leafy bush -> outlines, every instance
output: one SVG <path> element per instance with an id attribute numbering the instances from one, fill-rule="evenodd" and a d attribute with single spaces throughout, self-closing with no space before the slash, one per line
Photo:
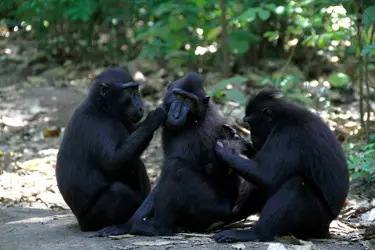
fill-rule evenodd
<path id="1" fill-rule="evenodd" d="M 348 162 L 349 168 L 351 172 L 351 177 L 354 179 L 361 177 L 366 179 L 368 181 L 375 181 L 375 143 L 372 143 L 364 147 L 359 145 L 347 144 L 347 150 L 349 155 L 348 158 Z"/>
<path id="2" fill-rule="evenodd" d="M 122 56 L 135 57 L 138 52 L 145 58 L 166 60 L 170 65 L 205 67 L 210 62 L 216 67 L 221 56 L 216 53 L 221 49 L 218 40 L 222 33 L 221 18 L 221 10 L 217 1 L 203 0 L 174 1 L 150 0 L 84 0 L 80 1 L 66 0 L 22 0 L 18 1 L 6 0 L 0 7 L 0 13 L 8 12 L 16 7 L 17 18 L 39 39 L 41 46 L 54 55 L 79 56 L 100 50 L 109 51 L 111 56 Z M 305 46 L 315 48 L 326 60 L 336 56 L 342 56 L 344 51 L 350 48 L 343 43 L 352 37 L 354 29 L 355 12 L 353 1 L 303 0 L 277 0 L 270 2 L 261 2 L 253 0 L 244 0 L 238 1 L 230 0 L 226 2 L 227 32 L 227 46 L 231 55 L 240 58 L 252 58 L 256 55 L 255 50 L 266 51 L 267 56 L 280 56 L 279 51 L 289 51 L 292 47 Z M 373 50 L 373 45 L 367 45 L 362 53 L 368 53 Z M 363 19 L 365 23 L 372 20 L 372 16 Z M 271 46 L 274 50 L 266 50 Z M 366 10 L 370 15 L 372 10 Z"/>

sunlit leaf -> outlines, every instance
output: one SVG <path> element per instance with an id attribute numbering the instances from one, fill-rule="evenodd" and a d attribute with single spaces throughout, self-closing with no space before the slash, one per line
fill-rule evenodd
<path id="1" fill-rule="evenodd" d="M 346 87 L 350 80 L 350 77 L 344 73 L 340 72 L 335 72 L 337 73 L 333 73 L 328 77 L 328 81 L 331 85 L 332 86 L 337 88 L 341 88 Z"/>
<path id="2" fill-rule="evenodd" d="M 275 13 L 279 15 L 283 14 L 285 10 L 285 6 L 279 6 L 275 9 Z"/>
<path id="3" fill-rule="evenodd" d="M 253 22 L 256 18 L 256 13 L 258 9 L 259 8 L 250 8 L 244 12 L 239 16 L 236 18 L 234 19 L 241 21 L 249 22 Z"/>
<path id="4" fill-rule="evenodd" d="M 264 21 L 268 19 L 271 15 L 270 11 L 263 9 L 261 9 L 258 13 L 259 18 Z"/>
<path id="5" fill-rule="evenodd" d="M 270 32 L 266 32 L 264 33 L 264 37 L 268 38 L 268 41 L 273 41 L 278 39 L 279 37 L 279 32 L 277 31 L 268 31 Z"/>
<path id="6" fill-rule="evenodd" d="M 207 1 L 205 0 L 190 0 L 193 2 L 198 6 L 204 6 L 205 5 Z"/>
<path id="7" fill-rule="evenodd" d="M 206 37 L 208 41 L 209 40 L 213 40 L 217 38 L 220 34 L 222 30 L 222 27 L 220 26 L 218 26 L 214 28 L 209 31 Z"/>
<path id="8" fill-rule="evenodd" d="M 324 33 L 320 35 L 317 43 L 318 47 L 321 48 L 327 45 L 327 44 L 331 38 L 331 34 L 327 33 Z"/>

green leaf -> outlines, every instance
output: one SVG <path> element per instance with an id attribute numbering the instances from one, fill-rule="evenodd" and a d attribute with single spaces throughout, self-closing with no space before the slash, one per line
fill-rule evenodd
<path id="1" fill-rule="evenodd" d="M 213 92 L 217 92 L 221 90 L 227 86 L 229 84 L 241 84 L 247 81 L 248 79 L 244 77 L 238 76 L 234 77 L 233 77 L 223 80 L 216 85 L 213 91 Z"/>
<path id="2" fill-rule="evenodd" d="M 257 8 L 250 8 L 244 12 L 239 16 L 236 18 L 235 19 L 240 21 L 244 21 L 249 23 L 254 21 L 256 18 L 256 16 Z"/>
<path id="3" fill-rule="evenodd" d="M 261 9 L 258 13 L 259 18 L 264 21 L 268 19 L 271 15 L 270 11 L 263 9 Z"/>
<path id="4" fill-rule="evenodd" d="M 277 6 L 275 5 L 277 4 L 271 3 L 267 4 L 265 4 L 264 7 L 268 9 L 273 11 L 274 10 L 275 10 Z"/>
<path id="5" fill-rule="evenodd" d="M 363 175 L 364 174 L 360 172 L 356 172 L 351 175 L 352 179 L 356 179 L 362 177 Z"/>
<path id="6" fill-rule="evenodd" d="M 269 38 L 266 40 L 270 41 L 270 42 L 275 40 L 279 38 L 279 32 L 277 31 L 269 31 L 264 33 L 264 37 Z"/>
<path id="7" fill-rule="evenodd" d="M 178 31 L 184 29 L 188 24 L 186 20 L 187 19 L 179 19 L 179 16 L 174 15 L 170 15 L 168 19 L 168 22 L 171 30 L 174 31 Z"/>
<path id="8" fill-rule="evenodd" d="M 248 51 L 249 48 L 248 35 L 242 37 L 242 36 L 239 31 L 238 33 L 233 33 L 228 39 L 228 45 L 231 52 L 235 54 L 242 54 Z"/>
<path id="9" fill-rule="evenodd" d="M 207 40 L 214 40 L 219 36 L 222 31 L 222 27 L 220 26 L 218 26 L 214 28 L 209 31 L 206 37 Z"/>
<path id="10" fill-rule="evenodd" d="M 332 37 L 332 34 L 330 33 L 324 33 L 320 35 L 318 39 L 318 43 L 317 44 L 319 48 L 322 48 L 328 44 L 328 41 L 329 43 Z"/>
<path id="11" fill-rule="evenodd" d="M 369 150 L 365 152 L 364 153 L 365 156 L 371 155 L 375 153 L 375 149 L 370 149 L 372 150 Z"/>
<path id="12" fill-rule="evenodd" d="M 364 11 L 362 20 L 362 24 L 366 26 L 368 25 L 372 25 L 375 21 L 375 5 L 369 7 Z"/>
<path id="13" fill-rule="evenodd" d="M 349 164 L 349 169 L 351 170 L 356 168 L 356 165 L 354 164 Z"/>
<path id="14" fill-rule="evenodd" d="M 246 98 L 242 92 L 241 92 L 237 89 L 233 89 L 225 91 L 226 99 L 237 102 L 237 103 L 242 104 L 246 104 L 247 99 Z"/>
<path id="15" fill-rule="evenodd" d="M 375 142 L 375 134 L 371 134 L 369 139 L 371 143 L 372 142 Z"/>
<path id="16" fill-rule="evenodd" d="M 146 39 L 150 37 L 151 37 L 151 29 L 146 29 L 146 30 L 137 34 L 136 35 L 135 40 L 138 41 Z"/>
<path id="17" fill-rule="evenodd" d="M 375 50 L 375 44 L 370 44 L 372 45 L 365 45 L 364 49 L 361 52 L 361 56 L 372 55 Z"/>
<path id="18" fill-rule="evenodd" d="M 190 2 L 194 2 L 196 5 L 201 7 L 205 5 L 206 4 L 206 0 L 193 0 Z"/>
<path id="19" fill-rule="evenodd" d="M 334 72 L 336 73 L 332 73 L 328 78 L 328 82 L 330 82 L 331 86 L 333 86 L 337 88 L 342 88 L 346 87 L 350 80 L 350 77 L 344 73 L 340 72 Z"/>
<path id="20" fill-rule="evenodd" d="M 176 4 L 171 2 L 169 2 L 161 4 L 153 10 L 152 14 L 156 16 L 157 17 L 159 17 L 166 13 L 170 12 L 175 9 L 179 7 L 180 6 Z"/>

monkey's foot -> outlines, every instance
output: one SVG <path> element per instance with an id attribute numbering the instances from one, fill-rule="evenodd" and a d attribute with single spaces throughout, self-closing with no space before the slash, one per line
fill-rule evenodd
<path id="1" fill-rule="evenodd" d="M 153 219 L 148 219 L 146 220 L 136 221 L 133 225 L 131 229 L 130 233 L 135 235 L 154 236 L 170 236 L 174 235 L 174 231 L 171 229 L 162 226 L 157 224 Z"/>
<path id="2" fill-rule="evenodd" d="M 128 234 L 129 233 L 131 228 L 131 224 L 127 223 L 122 224 L 106 227 L 96 232 L 93 236 L 94 237 L 104 237 L 111 236 Z"/>
<path id="3" fill-rule="evenodd" d="M 258 240 L 258 238 L 255 233 L 254 230 L 250 229 L 248 230 L 225 230 L 213 236 L 213 239 L 217 242 L 221 243 L 230 242 L 237 242 L 254 241 Z"/>

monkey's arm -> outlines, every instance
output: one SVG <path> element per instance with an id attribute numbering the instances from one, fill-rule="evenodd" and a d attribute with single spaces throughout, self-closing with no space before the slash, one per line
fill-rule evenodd
<path id="1" fill-rule="evenodd" d="M 112 171 L 116 171 L 119 167 L 123 167 L 127 163 L 132 160 L 138 158 L 143 152 L 148 145 L 153 136 L 153 134 L 158 127 L 165 121 L 166 117 L 166 112 L 163 107 L 159 107 L 148 115 L 148 116 L 131 135 L 127 138 L 119 145 L 112 145 L 104 149 L 105 154 L 103 155 L 102 162 L 103 160 L 102 166 L 105 166 L 106 170 Z"/>
<path id="2" fill-rule="evenodd" d="M 257 153 L 257 157 L 254 159 L 246 159 L 225 150 L 222 143 L 218 142 L 215 149 L 218 158 L 227 163 L 227 165 L 235 171 L 246 180 L 261 188 L 271 191 L 276 189 L 286 180 L 291 177 L 291 175 L 297 171 L 294 167 L 298 165 L 296 157 L 293 157 L 293 150 L 291 150 L 287 140 L 283 140 L 286 138 L 275 138 L 271 142 L 264 145 L 261 150 Z M 286 163 L 286 159 L 288 159 Z M 281 167 L 286 166 L 288 167 Z"/>
<path id="3" fill-rule="evenodd" d="M 244 147 L 244 149 L 241 153 L 250 159 L 254 157 L 257 151 L 254 147 L 252 143 L 247 141 L 242 137 L 240 135 L 235 128 L 234 128 L 228 124 L 224 124 L 223 126 L 224 132 L 225 132 L 229 133 L 232 138 L 241 142 L 241 143 Z"/>

